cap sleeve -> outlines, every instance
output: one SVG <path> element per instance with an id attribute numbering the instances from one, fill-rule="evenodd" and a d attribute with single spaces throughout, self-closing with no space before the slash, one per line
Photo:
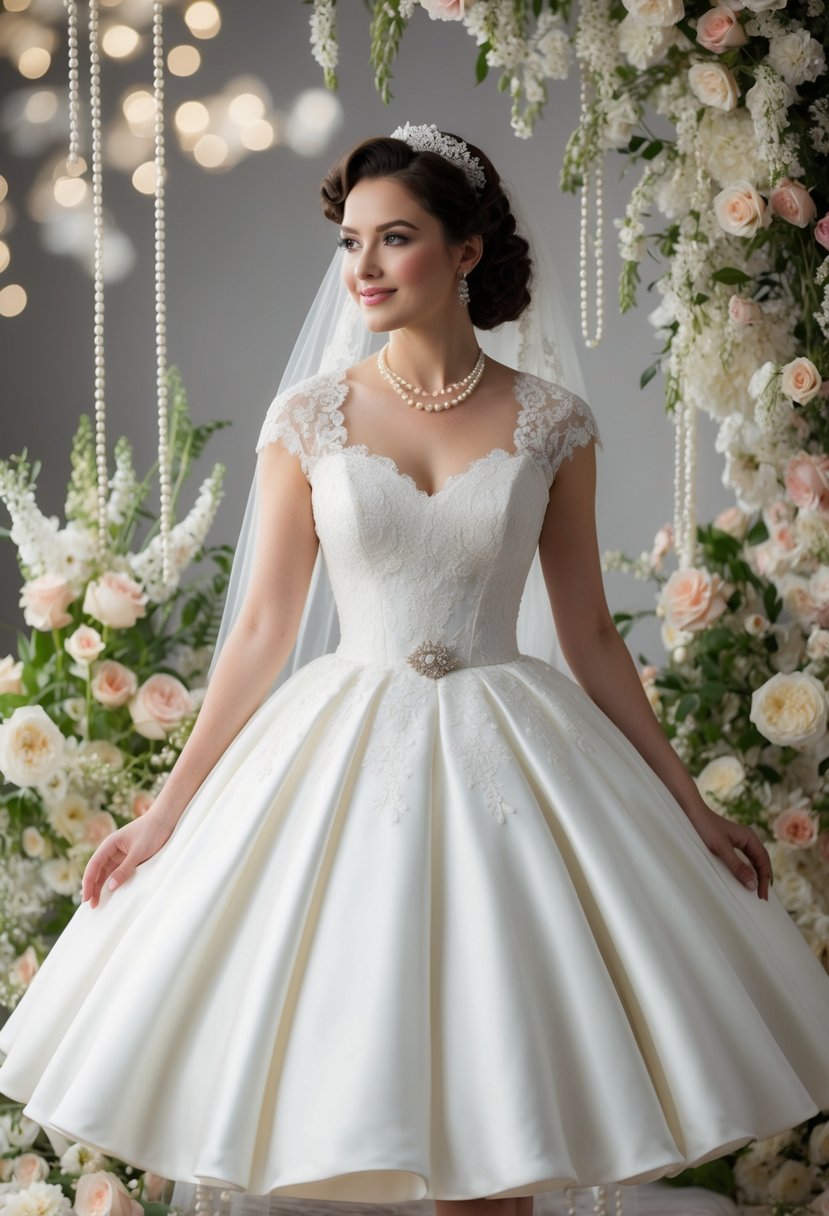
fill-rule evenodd
<path id="1" fill-rule="evenodd" d="M 598 447 L 604 448 L 595 417 L 590 407 L 583 398 L 560 385 L 526 373 L 521 381 L 518 395 L 521 402 L 520 420 L 517 432 L 517 447 L 528 451 L 536 458 L 546 474 L 548 487 L 552 485 L 556 473 L 565 457 L 572 459 L 575 449 L 594 441 Z"/>
<path id="2" fill-rule="evenodd" d="M 344 441 L 345 433 L 340 409 L 347 387 L 344 377 L 330 374 L 319 374 L 293 385 L 276 396 L 269 407 L 262 424 L 255 448 L 257 453 L 270 443 L 279 442 L 292 454 L 298 457 L 305 476 L 310 476 L 317 458 Z"/>

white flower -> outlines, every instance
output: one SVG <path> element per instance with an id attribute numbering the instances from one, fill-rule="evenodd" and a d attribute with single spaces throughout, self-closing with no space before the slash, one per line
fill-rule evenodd
<path id="1" fill-rule="evenodd" d="M 672 26 L 684 17 L 685 13 L 683 0 L 623 0 L 625 7 L 633 16 L 647 25 L 658 27 Z"/>
<path id="2" fill-rule="evenodd" d="M 810 1198 L 813 1187 L 813 1175 L 811 1169 L 803 1163 L 789 1158 L 783 1162 L 768 1184 L 768 1194 L 770 1199 L 796 1203 L 804 1202 Z"/>
<path id="3" fill-rule="evenodd" d="M 811 37 L 807 30 L 799 29 L 772 39 L 770 43 L 767 60 L 791 88 L 795 88 L 803 83 L 813 81 L 827 69 L 824 50 L 820 42 Z"/>
<path id="4" fill-rule="evenodd" d="M 88 664 L 98 657 L 105 648 L 105 644 L 99 632 L 92 627 L 82 624 L 64 641 L 64 648 L 77 663 Z"/>
<path id="5" fill-rule="evenodd" d="M 67 857 L 57 857 L 45 862 L 41 868 L 41 872 L 44 880 L 52 890 L 59 894 L 66 895 L 75 895 L 82 879 L 82 870 L 77 861 Z"/>
<path id="6" fill-rule="evenodd" d="M 743 237 L 754 235 L 761 227 L 767 227 L 771 221 L 771 214 L 764 199 L 749 180 L 737 179 L 720 191 L 713 199 L 713 210 L 721 229 L 730 234 Z"/>
<path id="7" fill-rule="evenodd" d="M 605 122 L 603 132 L 603 146 L 607 148 L 627 146 L 634 125 L 639 119 L 639 111 L 633 99 L 626 93 L 619 98 L 612 99 L 606 103 L 604 111 Z"/>
<path id="8" fill-rule="evenodd" d="M 829 697 L 822 683 L 802 670 L 789 673 L 778 672 L 752 693 L 749 717 L 760 733 L 772 743 L 804 750 L 818 742 L 826 732 L 826 720 L 829 709 Z"/>
<path id="9" fill-rule="evenodd" d="M 811 906 L 814 898 L 814 893 L 811 884 L 806 877 L 795 870 L 788 870 L 781 874 L 775 874 L 775 889 L 784 907 L 791 913 L 803 912 Z"/>
<path id="10" fill-rule="evenodd" d="M 745 108 L 741 107 L 727 113 L 710 106 L 703 115 L 698 128 L 698 146 L 699 156 L 705 169 L 719 186 L 724 187 L 734 180 L 745 179 L 750 181 L 759 189 L 767 189 L 769 182 L 768 167 L 758 143 L 752 118 Z"/>
<path id="11" fill-rule="evenodd" d="M 18 1191 L 10 1191 L 3 1196 L 2 1216 L 72 1216 L 72 1205 L 60 1185 L 39 1180 Z"/>
<path id="12" fill-rule="evenodd" d="M 808 1144 L 808 1152 L 809 1160 L 815 1164 L 829 1164 L 829 1122 L 825 1121 L 814 1126 L 810 1133 Z"/>
<path id="13" fill-rule="evenodd" d="M 20 787 L 30 787 L 49 780 L 61 766 L 64 760 L 65 740 L 60 730 L 40 705 L 19 706 L 9 718 L 0 724 L 0 769 L 7 780 Z"/>
<path id="14" fill-rule="evenodd" d="M 733 74 L 727 66 L 717 62 L 704 61 L 692 64 L 688 71 L 688 83 L 695 94 L 706 106 L 712 106 L 724 111 L 730 111 L 736 107 L 739 96 L 739 88 Z"/>
<path id="15" fill-rule="evenodd" d="M 716 808 L 716 802 L 726 802 L 739 791 L 746 777 L 745 768 L 737 757 L 730 755 L 723 755 L 712 760 L 702 769 L 695 779 L 698 788 L 704 800 Z"/>
<path id="16" fill-rule="evenodd" d="M 628 13 L 617 26 L 618 47 L 631 64 L 643 71 L 663 59 L 667 51 L 677 40 L 675 26 L 658 27 L 647 24 Z"/>

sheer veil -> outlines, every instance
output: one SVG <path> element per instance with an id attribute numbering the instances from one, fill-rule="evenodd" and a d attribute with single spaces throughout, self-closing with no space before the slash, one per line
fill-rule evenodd
<path id="1" fill-rule="evenodd" d="M 517 321 L 504 323 L 492 331 L 475 330 L 476 339 L 487 355 L 517 369 L 540 376 L 585 398 L 583 375 L 568 323 L 559 276 L 537 229 L 512 195 L 510 199 L 518 230 L 529 242 L 533 268 L 531 303 Z M 277 397 L 284 395 L 301 381 L 317 373 L 342 370 L 380 350 L 388 334 L 369 332 L 340 275 L 341 250 L 336 250 L 303 324 L 280 381 Z M 266 699 L 304 664 L 337 648 L 340 624 L 321 546 L 315 563 L 296 641 L 288 658 L 266 694 Z M 525 583 L 517 624 L 517 642 L 521 652 L 537 656 L 573 678 L 559 645 L 537 549 Z M 257 477 L 254 473 L 232 566 L 220 628 L 208 672 L 208 680 L 212 677 L 221 649 L 237 617 L 247 591 L 255 546 L 258 511 Z"/>

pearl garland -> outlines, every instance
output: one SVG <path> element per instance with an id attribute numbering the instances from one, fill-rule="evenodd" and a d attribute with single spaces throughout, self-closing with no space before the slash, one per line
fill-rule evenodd
<path id="1" fill-rule="evenodd" d="M 165 261 L 165 182 L 164 111 L 163 8 L 163 0 L 153 0 L 153 50 L 155 121 L 154 130 L 155 164 L 154 215 L 155 219 L 154 240 L 156 343 L 156 363 L 160 505 L 159 528 L 162 559 L 162 579 L 165 589 L 172 590 L 171 532 L 172 500 L 172 482 L 168 441 L 168 418 Z"/>
<path id="2" fill-rule="evenodd" d="M 391 386 L 394 392 L 411 406 L 429 412 L 438 412 L 452 408 L 465 399 L 472 393 L 480 380 L 485 368 L 485 356 L 480 347 L 477 361 L 471 373 L 461 381 L 436 391 L 431 396 L 448 393 L 462 384 L 466 384 L 466 388 L 456 396 L 446 401 L 424 401 L 419 398 L 425 395 L 425 391 L 410 383 L 391 371 L 386 362 L 386 353 L 390 344 L 386 344 L 377 354 L 377 364 L 381 375 Z"/>
<path id="3" fill-rule="evenodd" d="M 602 241 L 603 223 L 603 161 L 600 157 L 593 166 L 584 169 L 584 183 L 579 192 L 580 208 L 579 242 L 580 312 L 581 333 L 587 347 L 592 349 L 598 347 L 603 331 L 604 303 L 604 274 Z M 587 221 L 588 196 L 592 174 L 595 178 L 596 232 L 592 245 L 596 267 L 596 332 L 593 338 L 589 337 L 587 313 Z M 580 75 L 580 111 L 583 128 L 587 107 L 587 87 L 583 71 Z"/>

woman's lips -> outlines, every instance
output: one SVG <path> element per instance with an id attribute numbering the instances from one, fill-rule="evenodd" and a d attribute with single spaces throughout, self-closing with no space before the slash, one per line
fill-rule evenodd
<path id="1" fill-rule="evenodd" d="M 372 305 L 380 303 L 389 298 L 391 294 L 394 294 L 394 289 L 386 291 L 378 292 L 370 294 L 361 294 L 362 301 L 366 304 Z"/>

